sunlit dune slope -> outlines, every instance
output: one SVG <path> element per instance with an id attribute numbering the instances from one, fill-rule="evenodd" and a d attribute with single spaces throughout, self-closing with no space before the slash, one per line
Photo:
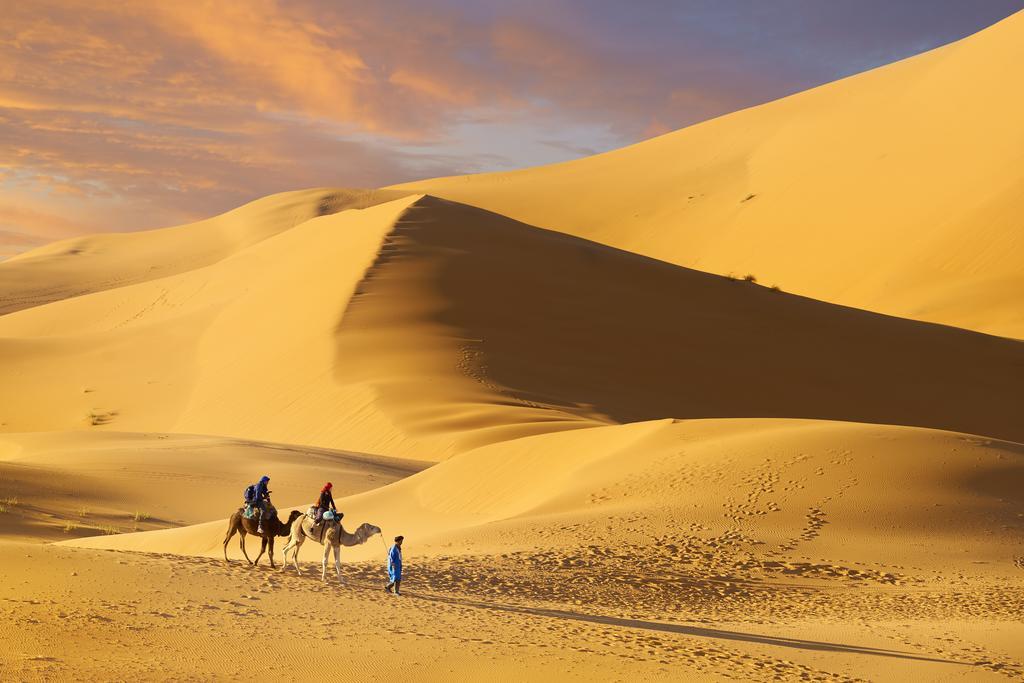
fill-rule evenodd
<path id="1" fill-rule="evenodd" d="M 139 434 L 115 432 L 51 432 L 0 435 L 0 479 L 7 512 L 0 516 L 0 539 L 53 540 L 193 524 L 229 514 L 241 499 L 243 487 L 265 473 L 271 474 L 274 499 L 291 504 L 311 502 L 325 481 L 334 482 L 336 495 L 346 495 L 382 486 L 422 469 L 423 465 L 395 458 L 249 440 L 175 434 Z"/>
<path id="2" fill-rule="evenodd" d="M 0 318 L 0 346 L 6 366 L 0 381 L 5 431 L 103 429 L 222 434 L 437 460 L 470 447 L 536 433 L 669 417 L 796 417 L 916 425 L 1024 441 L 1017 394 L 1024 375 L 1024 343 L 835 306 L 672 265 L 523 224 L 486 211 L 430 197 L 411 198 L 312 220 L 207 268 L 37 307 Z"/>
<path id="3" fill-rule="evenodd" d="M 407 194 L 399 191 L 326 189 L 321 188 L 276 194 L 255 201 L 220 216 L 182 226 L 142 232 L 101 234 L 62 240 L 9 259 L 0 270 L 0 315 L 66 298 L 152 280 L 211 265 L 236 252 L 312 218 L 354 208 L 363 208 Z"/>
<path id="4" fill-rule="evenodd" d="M 679 267 L 533 227 L 472 207 L 424 196 L 311 221 L 208 268 L 30 309 L 0 319 L 8 371 L 3 374 L 6 430 L 101 428 L 226 434 L 437 459 L 459 449 L 543 431 L 670 417 L 806 417 L 926 426 L 1024 441 L 1017 396 L 1024 371 L 1024 344 L 1014 341 L 839 307 Z"/>
<path id="5" fill-rule="evenodd" d="M 1024 337 L 1024 152 L 1024 95 L 1019 70 L 1024 60 L 1024 11 L 974 36 L 916 57 L 758 107 L 722 117 L 617 151 L 562 164 L 511 172 L 456 177 L 410 183 L 398 188 L 436 195 L 492 210 L 537 226 L 558 230 L 703 271 L 755 275 L 763 282 L 818 299 L 1011 337 Z"/>
<path id="6" fill-rule="evenodd" d="M 666 420 L 525 437 L 470 451 L 392 485 L 341 500 L 350 529 L 367 520 L 383 527 L 386 535 L 405 534 L 415 555 L 557 551 L 572 556 L 589 547 L 630 564 L 641 560 L 648 571 L 660 562 L 710 564 L 727 559 L 754 563 L 766 571 L 779 571 L 787 560 L 809 556 L 822 559 L 819 568 L 796 567 L 795 572 L 840 572 L 842 568 L 898 567 L 909 562 L 921 570 L 1014 573 L 1013 559 L 1024 551 L 1024 502 L 1016 493 L 1024 483 L 1024 445 L 940 431 L 901 427 L 795 420 L 711 420 L 680 422 Z M 219 555 L 224 525 L 222 521 L 187 528 L 73 542 L 91 547 Z M 349 559 L 376 558 L 382 551 L 376 540 L 369 546 L 344 550 Z"/>
<path id="7" fill-rule="evenodd" d="M 383 238 L 412 198 L 312 219 L 203 268 L 39 306 L 0 317 L 0 429 L 11 432 L 87 429 L 218 434 L 280 442 L 332 446 L 347 442 L 345 449 L 401 456 L 412 448 L 373 405 L 374 397 L 370 388 L 340 384 L 331 376 L 336 360 L 336 328 L 353 292 L 379 250 Z M 423 458 L 437 458 L 434 448 L 424 448 Z"/>

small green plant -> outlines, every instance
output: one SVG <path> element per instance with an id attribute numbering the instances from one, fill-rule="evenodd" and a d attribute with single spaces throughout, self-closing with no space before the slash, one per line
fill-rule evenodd
<path id="1" fill-rule="evenodd" d="M 145 521 L 150 519 L 151 515 L 147 513 L 136 511 L 133 516 L 133 521 L 138 522 Z"/>
<path id="2" fill-rule="evenodd" d="M 121 533 L 117 527 L 111 525 L 100 527 L 100 529 L 104 535 L 115 535 Z"/>
<path id="3" fill-rule="evenodd" d="M 2 503 L 0 503 L 0 514 L 6 513 L 8 511 L 8 507 Z"/>
<path id="4" fill-rule="evenodd" d="M 83 506 L 81 507 L 80 507 L 78 511 L 78 515 L 83 518 L 88 516 L 90 512 L 90 511 L 87 507 Z"/>
<path id="5" fill-rule="evenodd" d="M 76 530 L 80 527 L 76 522 L 72 521 L 67 521 L 63 528 L 63 532 L 67 534 Z"/>
<path id="6" fill-rule="evenodd" d="M 757 281 L 757 277 L 752 274 L 748 274 L 744 276 L 743 280 L 746 282 L 752 283 L 756 283 Z"/>
<path id="7" fill-rule="evenodd" d="M 777 293 L 781 293 L 781 291 L 782 291 L 778 285 L 774 284 L 770 287 L 770 291 Z"/>
<path id="8" fill-rule="evenodd" d="M 18 505 L 18 497 L 8 497 L 6 498 L 0 499 L 0 514 L 8 512 L 12 508 Z"/>
<path id="9" fill-rule="evenodd" d="M 732 272 L 725 274 L 724 277 L 731 282 L 736 282 L 738 279 Z"/>

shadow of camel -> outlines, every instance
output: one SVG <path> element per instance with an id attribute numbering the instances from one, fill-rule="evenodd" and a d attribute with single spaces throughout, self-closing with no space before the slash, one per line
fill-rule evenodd
<path id="1" fill-rule="evenodd" d="M 418 593 L 406 595 L 427 601 L 535 616 L 670 633 L 695 637 L 738 641 L 806 650 L 878 656 L 909 660 L 970 666 L 970 663 L 932 657 L 896 650 L 775 636 L 634 619 L 587 614 L 557 609 L 526 607 Z"/>

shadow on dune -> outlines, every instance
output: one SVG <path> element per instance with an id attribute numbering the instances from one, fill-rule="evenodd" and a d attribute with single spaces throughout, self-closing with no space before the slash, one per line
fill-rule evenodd
<path id="1" fill-rule="evenodd" d="M 410 594 L 406 597 L 435 602 L 541 617 L 579 621 L 589 623 L 723 640 L 731 640 L 798 649 L 878 656 L 939 663 L 970 665 L 966 662 L 929 657 L 901 651 L 821 641 L 808 640 L 660 622 L 587 614 L 557 609 L 525 607 L 457 598 L 448 598 L 434 595 Z"/>
<path id="2" fill-rule="evenodd" d="M 590 614 L 559 609 L 508 604 L 465 597 L 452 597 L 406 590 L 401 598 L 393 599 L 417 600 L 469 608 L 518 614 L 535 617 L 558 619 L 712 639 L 737 641 L 804 650 L 875 656 L 917 661 L 972 666 L 972 662 L 967 662 L 928 656 L 905 651 L 745 632 L 621 617 Z M 348 565 L 345 569 L 356 573 L 348 576 L 346 586 L 379 595 L 383 582 L 366 580 L 367 575 L 364 567 L 355 567 Z M 327 584 L 321 584 L 314 572 L 304 577 L 288 577 L 322 589 L 327 589 Z"/>
<path id="3" fill-rule="evenodd" d="M 601 421 L 622 423 L 665 418 L 777 417 L 822 419 L 938 428 L 1024 442 L 1020 387 L 1024 382 L 1024 342 L 868 312 L 770 290 L 765 287 L 681 267 L 532 226 L 484 210 L 428 196 L 413 204 L 397 223 L 338 324 L 337 366 L 343 374 L 357 364 L 363 380 L 387 376 L 377 387 L 383 401 L 434 381 L 438 367 L 458 371 L 493 394 L 494 404 L 549 408 Z M 410 354 L 420 354 L 421 361 L 408 363 Z M 402 365 L 401 378 L 390 369 Z"/>

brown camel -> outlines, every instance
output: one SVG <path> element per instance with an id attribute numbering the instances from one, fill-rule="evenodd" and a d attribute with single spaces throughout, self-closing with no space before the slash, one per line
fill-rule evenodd
<path id="1" fill-rule="evenodd" d="M 240 546 L 247 561 L 252 565 L 257 565 L 260 559 L 269 546 L 269 554 L 272 568 L 276 567 L 273 560 L 274 548 L 274 538 L 278 536 L 284 537 L 289 535 L 291 523 L 303 513 L 293 510 L 285 523 L 279 519 L 275 508 L 269 507 L 262 520 L 263 533 L 257 533 L 259 523 L 256 517 L 246 518 L 243 514 L 243 508 L 239 508 L 231 517 L 229 521 L 229 527 L 223 544 L 225 561 L 229 561 L 227 555 L 227 544 L 236 533 L 240 533 Z M 254 562 L 248 557 L 245 546 L 245 538 L 248 533 L 262 538 L 261 551 Z"/>
<path id="2" fill-rule="evenodd" d="M 284 560 L 281 571 L 287 567 L 289 551 L 294 550 L 293 560 L 296 571 L 301 574 L 297 558 L 300 548 L 307 537 L 325 545 L 322 564 L 322 581 L 326 581 L 326 574 L 328 557 L 332 548 L 334 553 L 335 566 L 339 582 L 343 581 L 340 569 L 340 546 L 353 546 L 365 543 L 367 539 L 382 532 L 380 528 L 368 523 L 361 524 L 354 533 L 348 533 L 343 527 L 340 521 L 334 522 L 320 522 L 328 525 L 322 537 L 319 526 L 315 526 L 307 515 L 291 522 L 291 535 L 287 544 L 283 549 Z"/>

